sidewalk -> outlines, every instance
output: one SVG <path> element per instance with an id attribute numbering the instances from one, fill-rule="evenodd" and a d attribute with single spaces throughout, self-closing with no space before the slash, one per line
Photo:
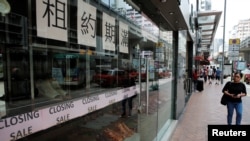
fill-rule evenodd
<path id="1" fill-rule="evenodd" d="M 227 78 L 229 79 L 224 79 L 224 84 L 216 85 L 214 81 L 212 85 L 204 84 L 204 91 L 200 92 L 194 92 L 191 96 L 184 110 L 182 115 L 178 121 L 177 125 L 169 141 L 207 141 L 207 125 L 220 124 L 227 124 L 227 120 L 226 118 L 227 114 L 226 107 L 220 104 L 220 99 L 222 95 L 221 91 L 225 83 L 231 78 Z M 250 103 L 250 85 L 246 85 L 247 89 L 248 96 L 242 98 L 243 102 L 243 113 L 242 124 L 250 124 L 250 109 L 249 111 Z M 233 124 L 235 124 L 235 113 L 234 111 Z"/>

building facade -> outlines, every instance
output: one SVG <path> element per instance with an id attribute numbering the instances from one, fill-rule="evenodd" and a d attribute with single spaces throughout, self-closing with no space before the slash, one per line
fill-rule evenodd
<path id="1" fill-rule="evenodd" d="M 233 39 L 239 39 L 240 41 L 240 47 L 238 60 L 243 61 L 245 61 L 247 65 L 248 63 L 249 65 L 249 58 L 250 60 L 249 51 L 249 47 L 250 31 L 250 19 L 246 19 L 244 20 L 240 20 L 237 25 L 236 24 L 230 32 L 230 37 L 228 38 Z"/>
<path id="2" fill-rule="evenodd" d="M 188 99 L 192 92 L 191 79 L 194 49 L 194 39 L 195 31 L 190 30 L 192 25 L 185 19 L 194 18 L 188 14 L 184 15 L 186 28 L 176 30 L 175 28 L 164 30 L 160 22 L 156 21 L 144 11 L 137 11 L 131 3 L 117 0 L 102 0 L 84 1 L 76 0 L 72 1 L 66 0 L 9 0 L 4 2 L 5 6 L 11 8 L 10 12 L 2 14 L 0 21 L 0 30 L 1 70 L 0 130 L 1 140 L 5 141 L 22 139 L 27 140 L 74 140 L 78 138 L 85 140 L 108 140 L 112 138 L 124 140 L 129 139 L 134 141 L 139 140 L 145 141 L 160 140 L 165 132 L 171 132 L 166 129 L 175 124 L 182 112 Z M 126 108 L 126 116 L 121 118 L 123 107 L 122 102 L 132 100 L 132 109 Z M 180 4 L 180 9 L 186 8 L 188 12 L 191 5 L 188 1 L 184 1 Z M 127 85 L 132 79 L 137 81 L 135 85 Z"/>
<path id="3" fill-rule="evenodd" d="M 246 38 L 250 36 L 250 19 L 246 19 L 244 20 L 240 20 L 237 25 L 234 26 L 232 31 L 230 33 L 230 38 L 238 38 L 242 41 L 246 39 Z"/>

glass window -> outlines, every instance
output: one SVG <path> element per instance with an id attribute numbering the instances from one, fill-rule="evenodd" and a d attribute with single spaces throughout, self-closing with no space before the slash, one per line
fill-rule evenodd
<path id="1" fill-rule="evenodd" d="M 112 132 L 116 132 L 116 126 L 130 129 L 130 133 L 138 133 L 143 141 L 152 141 L 157 135 L 156 131 L 171 117 L 171 102 L 167 102 L 171 97 L 171 74 L 173 58 L 173 52 L 172 47 L 167 38 L 172 40 L 171 34 L 163 40 L 158 37 L 159 29 L 150 19 L 130 7 L 127 3 L 113 0 L 91 1 L 87 3 L 83 1 L 54 0 L 46 1 L 8 0 L 11 7 L 11 13 L 0 19 L 0 81 L 1 95 L 0 105 L 2 122 L 10 122 L 15 121 L 11 127 L 5 128 L 6 132 L 20 131 L 27 126 L 33 126 L 32 134 L 31 140 L 41 137 L 45 140 L 53 140 L 51 135 L 55 131 L 45 130 L 53 127 L 57 130 L 57 125 L 71 122 L 74 125 L 80 125 L 82 130 L 73 129 L 82 135 L 90 135 L 91 139 L 106 138 L 108 126 L 112 128 Z M 121 7 L 126 7 L 125 11 L 132 13 L 117 17 L 120 11 L 115 11 Z M 138 129 L 139 124 L 146 125 L 150 122 L 144 118 L 149 118 L 153 128 Z M 151 52 L 150 59 L 141 55 L 142 50 Z M 156 50 L 156 45 L 159 41 L 163 43 L 162 49 Z M 62 134 L 62 138 L 70 138 L 74 133 Z M 147 97 L 146 92 L 149 88 L 151 93 Z M 162 103 L 159 110 L 156 103 Z M 124 115 L 133 117 L 121 119 Z M 9 134 L 3 137 L 11 140 Z M 40 131 L 46 131 L 40 134 L 33 134 Z M 140 96 L 130 98 L 141 92 Z M 141 118 L 142 123 L 138 122 L 137 118 Z M 102 118 L 108 122 L 100 122 Z M 157 90 L 164 91 L 161 95 Z M 137 115 L 140 108 L 141 116 Z M 139 21 L 146 21 L 144 25 Z M 150 102 L 146 103 L 148 97 Z M 156 114 L 160 117 L 158 121 Z M 110 10 L 115 13 L 110 14 Z M 77 124 L 73 122 L 82 122 Z M 127 105 L 125 109 L 124 103 Z"/>

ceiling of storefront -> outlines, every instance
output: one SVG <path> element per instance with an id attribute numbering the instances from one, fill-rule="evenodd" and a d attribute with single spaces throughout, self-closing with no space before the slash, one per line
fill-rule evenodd
<path id="1" fill-rule="evenodd" d="M 165 2 L 161 2 L 165 0 L 126 0 L 126 2 L 135 4 L 136 5 L 134 6 L 139 8 L 137 10 L 141 11 L 147 15 L 156 25 L 164 29 L 165 30 L 173 31 L 184 30 L 188 30 L 188 28 L 187 24 L 184 19 L 180 9 L 179 6 L 178 0 L 168 0 Z"/>
<path id="2" fill-rule="evenodd" d="M 129 4 L 133 3 L 138 8 L 137 10 L 141 11 L 146 14 L 149 18 L 153 20 L 154 23 L 165 30 L 177 31 L 180 30 L 189 30 L 186 22 L 180 9 L 178 0 L 126 0 Z M 213 40 L 221 15 L 222 11 L 199 11 L 198 13 L 197 11 L 196 25 L 196 29 L 200 29 L 201 33 L 200 47 L 210 47 L 211 44 Z"/>
<path id="3" fill-rule="evenodd" d="M 165 30 L 173 31 L 184 30 L 189 30 L 189 28 L 183 16 L 183 14 L 180 9 L 180 3 L 182 1 L 174 0 L 126 0 L 126 2 L 127 2 L 134 5 L 134 9 L 136 6 L 138 11 L 142 11 L 144 13 L 158 26 L 164 29 Z M 205 52 L 210 52 L 210 47 L 213 41 L 220 19 L 222 11 L 198 11 L 197 14 L 196 18 L 194 19 L 195 23 L 195 28 L 199 33 L 198 47 L 202 49 L 204 49 L 200 51 Z"/>

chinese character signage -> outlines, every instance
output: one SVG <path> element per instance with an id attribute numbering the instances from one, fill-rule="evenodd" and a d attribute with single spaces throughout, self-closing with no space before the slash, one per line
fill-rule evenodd
<path id="1" fill-rule="evenodd" d="M 121 22 L 119 22 L 119 51 L 123 53 L 128 53 L 128 25 L 125 24 Z"/>
<path id="2" fill-rule="evenodd" d="M 36 12 L 37 32 L 37 36 L 47 38 L 64 41 L 66 41 L 68 40 L 67 31 L 67 0 L 36 0 Z"/>
<path id="3" fill-rule="evenodd" d="M 78 0 L 78 9 L 77 24 L 78 44 L 80 44 L 88 46 L 96 47 L 96 8 L 80 0 Z"/>
<path id="4" fill-rule="evenodd" d="M 114 18 L 110 16 L 105 13 L 103 13 L 103 19 L 102 28 L 103 32 L 102 30 L 103 37 L 102 35 L 103 43 L 103 49 L 113 51 L 115 51 L 115 18 Z"/>

